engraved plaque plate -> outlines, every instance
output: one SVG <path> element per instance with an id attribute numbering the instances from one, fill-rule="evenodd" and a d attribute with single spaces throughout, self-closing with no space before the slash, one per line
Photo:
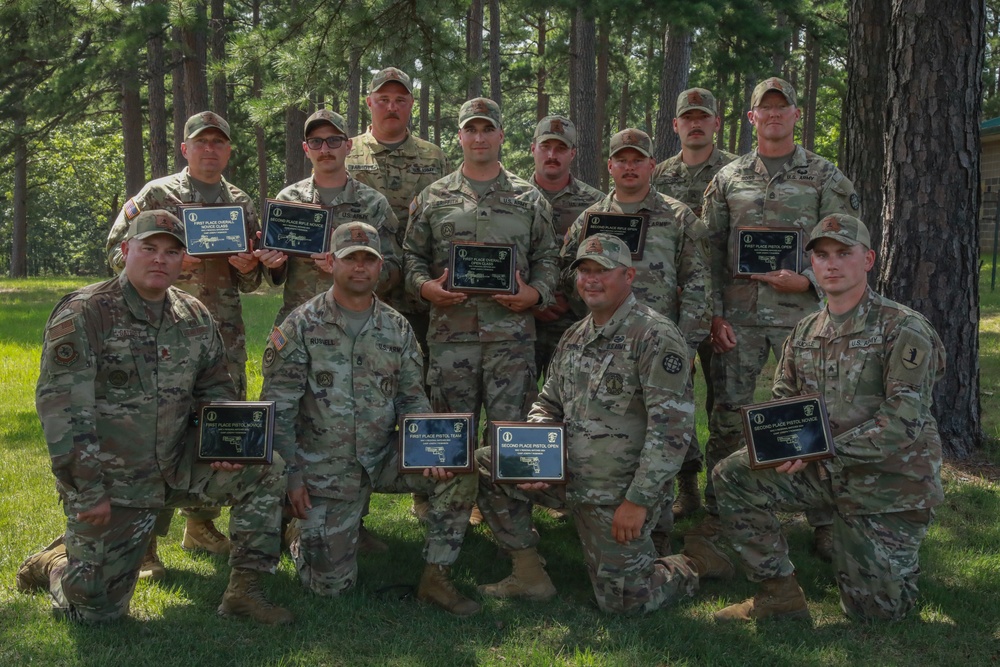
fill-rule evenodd
<path id="1" fill-rule="evenodd" d="M 786 269 L 798 273 L 801 269 L 802 248 L 800 229 L 793 227 L 737 227 L 733 255 L 734 261 L 733 278 L 748 278 L 753 275 L 758 275 L 777 270 Z"/>
<path id="2" fill-rule="evenodd" d="M 565 429 L 563 423 L 511 422 L 491 422 L 492 440 L 492 479 L 494 483 L 519 483 L 546 482 L 552 484 L 564 484 L 567 480 L 566 464 Z"/>
<path id="3" fill-rule="evenodd" d="M 477 436 L 472 413 L 440 413 L 436 414 L 409 414 L 401 416 L 399 422 L 399 473 L 421 473 L 427 467 L 440 467 L 457 473 L 474 471 L 473 444 Z"/>
<path id="4" fill-rule="evenodd" d="M 648 215 L 644 213 L 626 214 L 603 212 L 591 212 L 587 214 L 584 224 L 583 235 L 584 239 L 596 233 L 606 233 L 619 237 L 628 246 L 633 261 L 641 259 L 643 255 L 648 225 Z"/>
<path id="5" fill-rule="evenodd" d="M 219 401 L 201 404 L 197 420 L 199 431 L 197 459 L 202 462 L 224 461 L 243 464 L 270 464 L 272 460 L 272 447 L 274 412 L 274 402 Z"/>
<path id="6" fill-rule="evenodd" d="M 265 211 L 262 237 L 264 248 L 278 250 L 290 255 L 307 256 L 316 253 L 326 253 L 329 249 L 331 230 L 331 210 L 318 205 L 267 199 L 265 203 Z"/>
<path id="7" fill-rule="evenodd" d="M 516 273 L 516 246 L 512 244 L 465 242 L 452 242 L 449 254 L 447 287 L 449 291 L 471 294 L 513 294 L 517 291 Z"/>
<path id="8" fill-rule="evenodd" d="M 252 243 L 247 234 L 244 209 L 241 205 L 225 204 L 200 204 L 179 206 L 179 214 L 185 229 L 187 244 L 187 254 L 194 256 L 218 256 L 249 252 L 252 248 Z"/>
<path id="9" fill-rule="evenodd" d="M 787 461 L 799 459 L 807 461 L 834 457 L 834 445 L 824 400 L 820 394 L 810 394 L 745 406 L 741 410 L 751 469 L 758 469 L 776 467 Z"/>

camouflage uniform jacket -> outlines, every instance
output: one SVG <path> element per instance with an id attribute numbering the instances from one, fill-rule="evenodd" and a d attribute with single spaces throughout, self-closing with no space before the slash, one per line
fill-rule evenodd
<path id="1" fill-rule="evenodd" d="M 399 223 L 385 197 L 376 190 L 349 177 L 343 190 L 332 203 L 331 222 L 332 228 L 353 221 L 361 221 L 371 225 L 379 231 L 380 245 L 384 260 L 378 290 L 382 294 L 402 278 L 401 252 L 396 239 Z M 311 298 L 329 289 L 333 283 L 333 276 L 319 268 L 311 258 L 290 256 L 287 261 L 287 269 L 283 295 L 283 304 L 276 320 L 277 325 L 294 309 Z M 282 189 L 275 198 L 281 200 L 317 204 L 323 203 L 311 176 Z"/>
<path id="2" fill-rule="evenodd" d="M 692 209 L 696 216 L 701 217 L 705 192 L 710 182 L 722 167 L 735 160 L 738 156 L 714 147 L 708 160 L 696 169 L 690 167 L 684 163 L 680 153 L 658 164 L 653 172 L 652 179 L 653 186 L 661 193 L 677 199 Z"/>
<path id="3" fill-rule="evenodd" d="M 271 335 L 264 353 L 262 400 L 276 401 L 274 447 L 286 461 L 290 490 L 305 485 L 311 495 L 351 501 L 359 497 L 366 474 L 375 479 L 377 467 L 396 444 L 395 431 L 399 414 L 432 412 L 423 390 L 422 357 L 409 323 L 398 312 L 376 299 L 373 314 L 355 340 L 350 337 L 331 289 L 298 307 Z"/>
<path id="4" fill-rule="evenodd" d="M 705 194 L 704 220 L 710 235 L 714 314 L 738 325 L 792 327 L 806 314 L 817 309 L 819 291 L 804 248 L 805 241 L 819 220 L 832 213 L 858 214 L 860 203 L 851 182 L 829 161 L 797 146 L 794 153 L 774 177 L 770 177 L 756 150 L 725 166 L 714 178 Z M 801 272 L 815 287 L 802 293 L 783 294 L 758 281 L 732 278 L 732 254 L 738 226 L 793 227 L 800 229 L 802 243 Z"/>
<path id="5" fill-rule="evenodd" d="M 572 224 L 584 210 L 602 200 L 606 196 L 600 191 L 570 175 L 570 182 L 566 187 L 554 193 L 549 192 L 537 186 L 534 172 L 529 180 L 542 194 L 551 205 L 553 213 L 553 227 L 557 243 L 561 243 Z"/>
<path id="6" fill-rule="evenodd" d="M 90 509 L 106 499 L 121 507 L 162 508 L 167 487 L 187 489 L 195 448 L 185 445 L 185 435 L 198 400 L 235 400 L 235 389 L 225 364 L 223 345 L 215 324 L 205 307 L 192 296 L 175 288 L 168 289 L 159 328 L 152 324 L 145 303 L 124 274 L 104 282 L 88 286 L 66 296 L 55 308 L 47 323 L 35 404 L 49 449 L 58 490 L 68 515 Z"/>
<path id="7" fill-rule="evenodd" d="M 430 186 L 416 197 L 410 209 L 410 218 L 404 246 L 407 288 L 414 295 L 419 295 L 423 282 L 440 277 L 447 266 L 451 241 L 512 243 L 516 246 L 517 266 L 524 280 L 540 293 L 542 308 L 551 305 L 558 276 L 558 252 L 551 221 L 551 208 L 543 196 L 527 182 L 502 168 L 498 180 L 491 190 L 480 200 L 465 179 L 460 168 Z M 488 296 L 477 295 L 448 308 L 431 308 L 428 342 L 468 342 L 529 341 L 535 338 L 534 319 L 530 310 L 515 314 Z"/>
<path id="8" fill-rule="evenodd" d="M 708 333 L 711 325 L 709 251 L 707 241 L 707 231 L 703 223 L 680 201 L 659 193 L 652 187 L 638 210 L 649 215 L 643 258 L 632 262 L 636 272 L 633 290 L 639 302 L 666 316 L 679 327 L 692 352 Z M 581 242 L 587 212 L 623 212 L 612 191 L 609 195 L 579 216 L 566 236 L 561 254 L 567 264 L 574 258 Z M 575 273 L 567 269 L 562 273 L 566 294 L 575 295 Z M 582 302 L 574 296 L 574 306 L 581 309 Z"/>
<path id="9" fill-rule="evenodd" d="M 397 247 L 401 249 L 404 241 L 410 203 L 423 189 L 449 173 L 447 160 L 443 152 L 437 145 L 408 133 L 405 142 L 391 151 L 376 140 L 369 125 L 368 131 L 353 138 L 352 148 L 345 161 L 349 174 L 360 182 L 377 190 L 386 197 L 399 223 L 396 233 Z M 401 281 L 388 295 L 387 300 L 390 304 L 407 312 L 427 311 L 427 306 L 406 293 L 405 286 Z"/>
<path id="10" fill-rule="evenodd" d="M 242 274 L 223 257 L 203 257 L 201 262 L 189 271 L 183 271 L 174 286 L 193 295 L 206 306 L 218 324 L 231 362 L 238 364 L 246 364 L 245 335 L 240 292 L 249 293 L 257 289 L 264 274 L 271 275 L 259 265 L 252 273 Z M 204 203 L 201 195 L 191 181 L 186 167 L 183 171 L 149 182 L 131 200 L 138 210 L 165 209 L 181 218 L 178 204 Z M 256 241 L 260 226 L 255 205 L 246 193 L 223 179 L 221 198 L 226 203 L 244 205 L 248 237 Z M 129 220 L 126 216 L 127 203 L 119 213 L 108 236 L 106 247 L 108 262 L 112 269 L 119 273 L 125 267 L 120 245 L 127 233 Z"/>
<path id="11" fill-rule="evenodd" d="M 589 315 L 566 331 L 555 352 L 541 393 L 529 412 L 528 421 L 566 423 L 569 480 L 565 497 L 570 504 L 618 505 L 625 499 L 648 508 L 660 502 L 664 485 L 680 469 L 694 430 L 694 402 L 684 396 L 689 370 L 685 342 L 673 322 L 640 303 L 630 294 L 608 322 L 597 328 Z"/>
<path id="12" fill-rule="evenodd" d="M 939 504 L 943 498 L 940 476 L 942 458 L 940 437 L 931 411 L 933 386 L 945 371 L 945 355 L 942 342 L 928 321 L 917 312 L 885 298 L 869 289 L 847 321 L 837 327 L 825 308 L 802 319 L 785 343 L 772 390 L 775 398 L 815 393 L 824 395 L 835 440 L 836 458 L 821 462 L 830 472 L 838 511 L 845 515 L 880 513 L 929 508 Z"/>

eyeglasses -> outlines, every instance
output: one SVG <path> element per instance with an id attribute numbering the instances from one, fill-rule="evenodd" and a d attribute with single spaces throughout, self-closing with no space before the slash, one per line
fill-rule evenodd
<path id="1" fill-rule="evenodd" d="M 339 135 L 334 135 L 325 138 L 313 137 L 306 139 L 306 143 L 309 148 L 313 150 L 318 150 L 323 147 L 324 143 L 331 149 L 338 149 L 343 143 L 347 141 L 346 137 Z"/>

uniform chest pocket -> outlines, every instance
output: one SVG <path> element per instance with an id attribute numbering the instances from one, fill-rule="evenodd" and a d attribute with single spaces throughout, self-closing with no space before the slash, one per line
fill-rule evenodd
<path id="1" fill-rule="evenodd" d="M 858 394 L 867 396 L 880 395 L 884 393 L 883 372 L 883 364 L 878 350 L 873 347 L 868 347 L 842 357 L 840 363 L 840 372 L 843 379 L 842 388 L 842 395 L 845 402 L 852 403 Z"/>
<path id="2" fill-rule="evenodd" d="M 136 354 L 129 340 L 113 340 L 106 342 L 98 360 L 97 387 L 103 387 L 105 396 L 113 402 L 124 403 L 128 398 L 136 396 L 142 392 L 142 378 L 139 373 L 136 361 Z M 153 354 L 152 347 L 146 354 Z"/>
<path id="3" fill-rule="evenodd" d="M 632 374 L 623 372 L 621 368 L 612 361 L 604 364 L 601 372 L 593 376 L 596 380 L 591 387 L 591 394 L 602 410 L 621 416 L 626 413 L 638 387 Z"/>

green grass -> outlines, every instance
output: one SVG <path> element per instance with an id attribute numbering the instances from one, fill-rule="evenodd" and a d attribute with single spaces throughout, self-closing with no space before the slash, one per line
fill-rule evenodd
<path id="1" fill-rule="evenodd" d="M 1000 497 L 997 486 L 974 477 L 947 476 L 946 500 L 922 550 L 921 598 L 917 612 L 901 623 L 855 624 L 841 616 L 831 568 L 808 554 L 809 529 L 797 520 L 787 524 L 792 552 L 814 616 L 814 624 L 715 625 L 709 616 L 714 610 L 752 594 L 753 586 L 744 580 L 704 585 L 698 597 L 641 618 L 617 618 L 596 611 L 573 527 L 539 516 L 543 553 L 560 596 L 549 604 L 486 600 L 481 615 L 460 620 L 382 589 L 397 584 L 415 584 L 421 570 L 422 531 L 408 512 L 408 499 L 377 494 L 367 524 L 392 546 L 390 554 L 361 558 L 358 589 L 338 599 L 320 598 L 303 592 L 287 557 L 267 584 L 270 595 L 297 615 L 296 625 L 279 629 L 217 618 L 214 612 L 225 586 L 229 569 L 224 559 L 184 553 L 179 546 L 181 522 L 177 517 L 160 551 L 170 573 L 164 582 L 138 585 L 129 619 L 99 627 L 83 627 L 52 620 L 47 596 L 18 594 L 13 579 L 20 561 L 62 531 L 63 519 L 53 488 L 46 449 L 32 403 L 41 331 L 50 310 L 60 296 L 85 279 L 0 281 L 0 665 L 155 665 L 159 667 L 213 665 L 415 665 L 427 667 L 458 665 L 994 665 L 1000 660 Z M 981 335 L 984 421 L 992 444 L 1000 435 L 997 390 L 1000 374 L 1000 296 L 989 293 L 987 281 L 983 295 Z M 482 526 L 469 532 L 454 573 L 459 587 L 473 595 L 475 584 L 499 580 L 509 572 L 509 564 L 498 560 L 488 529 Z M 247 296 L 250 398 L 260 389 L 259 360 L 280 299 L 274 292 Z M 758 384 L 760 398 L 767 397 L 767 379 Z M 704 443 L 704 419 L 698 421 Z"/>

